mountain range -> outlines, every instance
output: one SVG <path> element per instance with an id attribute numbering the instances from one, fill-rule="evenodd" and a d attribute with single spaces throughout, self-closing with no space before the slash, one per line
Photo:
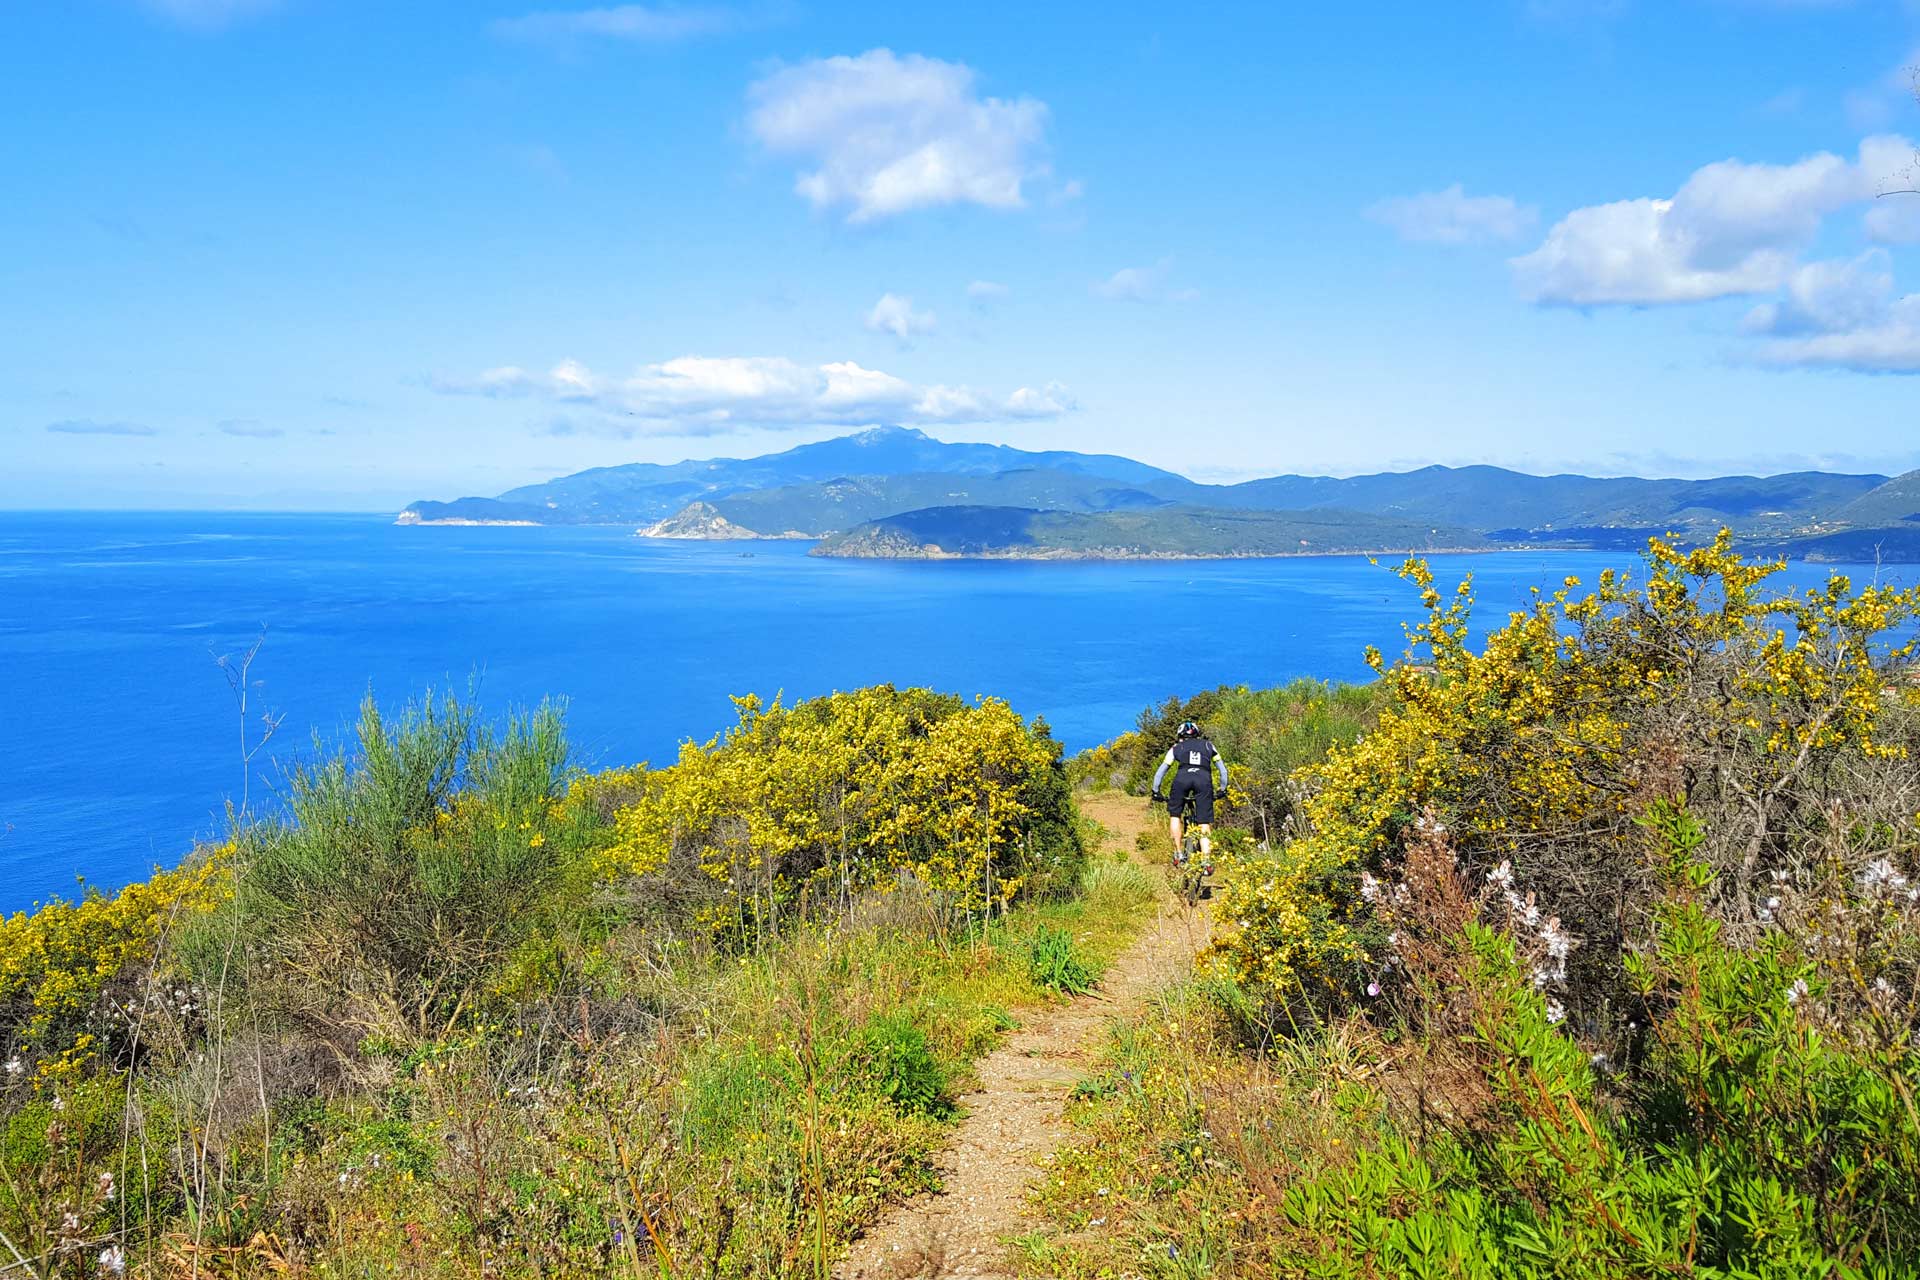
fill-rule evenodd
<path id="1" fill-rule="evenodd" d="M 1125 457 L 938 441 L 915 429 L 876 428 L 759 457 L 600 467 L 498 495 L 413 503 L 400 514 L 400 523 L 635 524 L 656 537 L 821 537 L 827 554 L 901 554 L 912 544 L 931 554 L 1224 555 L 1514 545 L 1637 547 L 1650 535 L 1671 531 L 1690 538 L 1730 525 L 1747 543 L 1783 554 L 1830 558 L 1920 559 L 1920 471 L 1897 477 L 1811 472 L 1689 480 L 1530 474 L 1489 466 L 1433 467 L 1343 478 L 1283 475 L 1226 485 L 1205 484 Z"/>

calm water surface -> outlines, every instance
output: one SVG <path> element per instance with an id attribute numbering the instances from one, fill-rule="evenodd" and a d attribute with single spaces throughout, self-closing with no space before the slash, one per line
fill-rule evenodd
<path id="1" fill-rule="evenodd" d="M 430 688 L 474 686 L 489 712 L 564 696 L 575 746 L 590 765 L 668 759 L 681 739 L 709 736 L 730 721 L 729 693 L 804 697 L 883 681 L 1005 697 L 1022 713 L 1044 715 L 1071 751 L 1123 732 L 1146 703 L 1220 682 L 1274 683 L 1296 676 L 1360 678 L 1365 644 L 1395 652 L 1415 598 L 1388 570 L 1356 557 L 1173 563 L 863 562 L 808 558 L 805 544 L 670 544 L 638 540 L 621 529 L 395 528 L 384 518 L 299 515 L 0 513 L 0 912 L 76 888 L 76 877 L 110 889 L 179 859 L 197 836 L 213 833 L 241 778 L 233 700 L 212 655 L 242 649 L 265 626 L 255 699 L 286 718 L 274 746 L 284 758 L 308 750 L 314 734 L 336 739 L 368 690 L 388 705 Z M 1514 553 L 1436 559 L 1443 582 L 1474 573 L 1484 619 L 1500 621 L 1534 586 L 1628 560 L 1619 554 Z M 270 794 L 277 767 L 261 758 L 253 795 Z M 1825 571 L 1795 566 L 1794 581 L 1823 579 Z"/>

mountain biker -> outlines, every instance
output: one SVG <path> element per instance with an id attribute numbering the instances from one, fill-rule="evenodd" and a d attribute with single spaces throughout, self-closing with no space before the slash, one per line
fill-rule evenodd
<path id="1" fill-rule="evenodd" d="M 1152 780 L 1152 801 L 1165 803 L 1168 808 L 1175 861 L 1184 865 L 1183 814 L 1190 799 L 1199 831 L 1203 875 L 1211 875 L 1210 838 L 1214 800 L 1226 798 L 1229 774 L 1223 759 L 1197 723 L 1189 719 L 1178 725 L 1176 744 L 1166 754 Z M 1177 767 L 1173 783 L 1167 794 L 1161 791 L 1162 782 L 1169 770 Z M 1215 770 L 1219 779 L 1217 789 L 1210 774 Z"/>

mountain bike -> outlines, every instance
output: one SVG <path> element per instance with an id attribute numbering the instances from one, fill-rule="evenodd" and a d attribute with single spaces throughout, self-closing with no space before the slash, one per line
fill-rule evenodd
<path id="1" fill-rule="evenodd" d="M 1176 892 L 1188 906 L 1195 906 L 1207 894 L 1205 885 L 1210 869 L 1202 855 L 1202 837 L 1191 821 L 1184 821 L 1181 848 L 1171 859 L 1170 875 Z M 1154 803 L 1165 804 L 1167 798 L 1156 793 L 1152 799 Z"/>
<path id="2" fill-rule="evenodd" d="M 1201 841 L 1198 833 L 1188 830 L 1183 833 L 1182 848 L 1179 856 L 1174 859 L 1171 871 L 1175 890 L 1188 907 L 1197 905 L 1205 894 L 1206 871 L 1201 858 Z"/>

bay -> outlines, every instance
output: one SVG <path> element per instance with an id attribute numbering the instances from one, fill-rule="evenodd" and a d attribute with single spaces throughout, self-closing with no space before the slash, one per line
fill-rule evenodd
<path id="1" fill-rule="evenodd" d="M 1126 731 L 1145 704 L 1220 683 L 1365 678 L 1364 646 L 1396 652 L 1418 600 L 1386 565 L 1351 556 L 1205 562 L 882 562 L 809 558 L 806 543 L 668 543 L 637 539 L 627 529 L 399 528 L 385 516 L 0 512 L 0 912 L 78 891 L 82 881 L 109 890 L 180 860 L 196 839 L 219 833 L 242 776 L 234 701 L 213 657 L 266 638 L 253 670 L 255 707 L 285 716 L 269 753 L 255 761 L 254 805 L 271 804 L 281 765 L 346 732 L 364 695 L 392 707 L 430 688 L 472 692 L 490 715 L 564 697 L 577 754 L 589 766 L 670 760 L 684 739 L 704 740 L 733 720 L 729 694 L 804 697 L 881 682 L 1004 697 L 1022 714 L 1043 716 L 1070 751 Z M 1482 621 L 1500 622 L 1536 586 L 1635 562 L 1620 553 L 1521 552 L 1434 558 L 1443 584 L 1474 574 Z M 1826 567 L 1793 566 L 1788 581 L 1824 581 Z"/>

